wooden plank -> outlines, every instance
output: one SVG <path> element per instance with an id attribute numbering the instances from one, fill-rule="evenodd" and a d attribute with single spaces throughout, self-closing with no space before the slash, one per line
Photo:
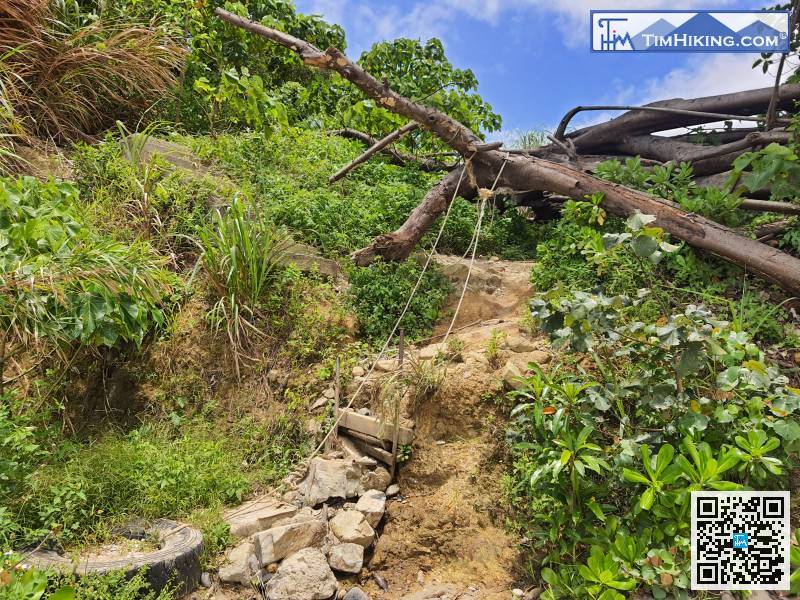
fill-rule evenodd
<path id="1" fill-rule="evenodd" d="M 344 430 L 340 435 L 340 440 L 350 442 L 360 451 L 384 463 L 388 466 L 391 466 L 392 457 L 391 453 L 381 448 L 376 447 L 357 437 L 359 433 L 353 433 L 348 430 Z"/>
<path id="2" fill-rule="evenodd" d="M 359 414 L 351 410 L 346 410 L 340 411 L 341 417 L 339 422 L 339 426 L 384 440 L 393 441 L 393 427 L 389 424 L 383 424 L 378 418 Z M 403 445 L 410 444 L 414 438 L 414 433 L 411 429 L 401 426 L 399 429 L 399 443 Z"/>

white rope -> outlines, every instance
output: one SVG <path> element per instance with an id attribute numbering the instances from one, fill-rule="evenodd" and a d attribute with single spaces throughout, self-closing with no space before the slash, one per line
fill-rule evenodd
<path id="1" fill-rule="evenodd" d="M 481 200 L 475 231 L 473 237 L 474 242 L 467 274 L 465 279 L 460 298 L 447 331 L 441 343 L 444 348 L 448 338 L 452 331 L 463 302 L 468 286 L 469 280 L 473 269 L 485 210 L 486 202 L 489 198 L 493 197 L 495 189 L 508 160 L 510 153 L 507 152 L 502 165 L 498 172 L 491 188 L 486 194 L 484 189 L 479 189 Z"/>
<path id="2" fill-rule="evenodd" d="M 321 442 L 309 456 L 309 460 L 319 453 L 327 440 L 337 428 L 339 423 L 344 415 L 344 411 L 351 407 L 373 372 L 378 361 L 382 358 L 408 310 L 412 300 L 417 291 L 435 253 L 438 244 L 442 236 L 450 213 L 465 173 L 469 167 L 468 160 L 463 167 L 437 236 L 421 272 L 399 317 L 377 356 L 373 361 L 371 367 L 345 407 L 336 417 L 335 421 Z"/>

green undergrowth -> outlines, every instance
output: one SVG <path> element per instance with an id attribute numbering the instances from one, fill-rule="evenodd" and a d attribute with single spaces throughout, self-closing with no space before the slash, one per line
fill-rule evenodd
<path id="1" fill-rule="evenodd" d="M 179 596 L 172 586 L 168 586 L 157 593 L 151 589 L 143 570 L 130 577 L 121 572 L 85 575 L 80 577 L 35 569 L 15 569 L 9 571 L 9 580 L 0 587 L 0 600 L 37 600 L 41 598 L 48 600 L 116 600 L 175 600 Z M 21 557 L 14 554 L 4 556 L 0 564 L 0 568 L 4 569 L 17 564 Z"/>
<path id="2" fill-rule="evenodd" d="M 209 549 L 219 549 L 227 541 L 224 526 L 221 530 L 221 508 L 237 503 L 256 485 L 276 483 L 307 450 L 307 437 L 296 404 L 276 419 L 265 421 L 245 416 L 222 428 L 209 421 L 210 415 L 184 418 L 179 426 L 147 424 L 126 432 L 111 430 L 85 441 L 67 438 L 55 443 L 41 430 L 34 429 L 24 417 L 4 417 L 0 423 L 5 442 L 0 447 L 0 462 L 7 477 L 0 501 L 0 540 L 5 547 L 21 547 L 50 532 L 53 539 L 66 547 L 106 540 L 114 527 L 136 518 L 169 518 L 184 519 L 201 527 L 208 535 Z"/>
<path id="3" fill-rule="evenodd" d="M 690 530 L 690 492 L 699 490 L 786 489 L 800 466 L 800 392 L 791 370 L 784 374 L 771 357 L 778 349 L 798 346 L 798 335 L 779 290 L 746 276 L 740 269 L 670 240 L 649 215 L 635 214 L 625 221 L 605 215 L 601 195 L 566 202 L 561 219 L 545 226 L 549 233 L 538 247 L 538 259 L 530 277 L 538 292 L 531 303 L 532 319 L 562 352 L 562 361 L 546 372 L 536 368 L 509 397 L 514 406 L 507 435 L 513 466 L 504 480 L 512 515 L 508 525 L 528 542 L 523 553 L 525 570 L 544 587 L 543 599 L 619 600 L 642 590 L 658 598 L 689 598 Z M 754 217 L 738 209 L 738 195 L 693 186 L 688 165 L 644 168 L 634 159 L 624 164 L 606 163 L 597 168 L 599 175 L 680 203 L 685 208 L 743 228 L 770 221 L 768 216 Z M 793 588 L 800 585 L 800 573 L 794 574 Z"/>

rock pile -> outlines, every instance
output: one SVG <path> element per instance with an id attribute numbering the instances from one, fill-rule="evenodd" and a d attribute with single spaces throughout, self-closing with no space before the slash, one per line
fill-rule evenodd
<path id="1" fill-rule="evenodd" d="M 375 531 L 384 515 L 387 498 L 386 492 L 391 483 L 388 471 L 368 456 L 334 452 L 313 459 L 299 482 L 297 474 L 289 477 L 287 483 L 294 488 L 280 499 L 265 497 L 250 501 L 225 514 L 233 536 L 241 540 L 227 553 L 226 563 L 218 572 L 222 583 L 260 586 L 268 600 L 327 600 L 338 595 L 347 597 L 337 581 L 336 574 L 345 577 L 362 572 L 365 551 L 373 545 L 377 535 Z M 360 589 L 352 588 L 352 598 L 369 598 Z M 392 495 L 397 494 L 397 489 L 390 489 Z"/>

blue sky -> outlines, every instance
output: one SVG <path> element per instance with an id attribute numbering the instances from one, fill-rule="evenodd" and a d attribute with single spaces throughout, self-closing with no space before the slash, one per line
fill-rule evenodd
<path id="1" fill-rule="evenodd" d="M 666 98 L 716 94 L 772 85 L 772 77 L 750 67 L 755 56 L 743 54 L 595 54 L 589 53 L 589 9 L 661 8 L 666 9 L 758 9 L 770 3 L 747 0 L 687 0 L 680 2 L 664 0 L 295 0 L 300 12 L 320 14 L 329 21 L 341 24 L 347 33 L 349 55 L 354 58 L 376 41 L 405 37 L 426 39 L 435 36 L 443 40 L 448 57 L 456 66 L 472 68 L 480 83 L 479 93 L 503 116 L 503 130 L 489 137 L 493 139 L 512 139 L 521 131 L 533 128 L 553 128 L 566 111 L 578 104 L 634 104 Z M 588 113 L 575 121 L 579 124 L 612 116 Z"/>

